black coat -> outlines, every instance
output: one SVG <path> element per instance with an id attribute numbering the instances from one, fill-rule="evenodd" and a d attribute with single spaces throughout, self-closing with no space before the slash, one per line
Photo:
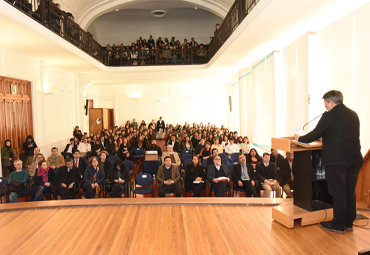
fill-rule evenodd
<path id="1" fill-rule="evenodd" d="M 126 168 L 120 170 L 114 169 L 112 172 L 112 174 L 110 174 L 109 179 L 112 182 L 110 183 L 115 183 L 114 180 L 116 180 L 120 178 L 124 180 L 125 182 L 126 183 L 130 181 L 130 174 L 128 168 L 124 167 Z"/>
<path id="2" fill-rule="evenodd" d="M 112 163 L 107 159 L 104 162 L 104 168 L 105 178 L 108 179 L 110 178 L 110 174 L 112 173 L 113 167 Z M 100 159 L 99 164 L 100 166 L 101 161 Z"/>
<path id="3" fill-rule="evenodd" d="M 77 168 L 73 166 L 70 170 L 70 172 L 67 171 L 68 168 L 66 166 L 62 166 L 64 167 L 59 168 L 57 173 L 55 177 L 55 186 L 57 187 L 62 183 L 66 184 L 68 187 L 71 183 L 75 182 L 76 186 L 81 181 L 81 177 L 78 168 Z"/>
<path id="4" fill-rule="evenodd" d="M 85 171 L 88 166 L 88 165 L 87 161 L 83 158 L 79 158 L 79 163 L 77 168 L 79 173 L 82 177 L 83 178 Z M 75 158 L 73 158 L 73 165 L 75 165 Z"/>
<path id="5" fill-rule="evenodd" d="M 65 148 L 64 151 L 64 153 L 67 153 L 68 149 L 70 145 L 70 143 L 68 143 Z M 76 149 L 77 151 L 77 146 L 75 143 L 72 149 L 72 154 Z"/>
<path id="6" fill-rule="evenodd" d="M 198 177 L 201 177 L 203 180 L 204 182 L 206 179 L 206 175 L 204 170 L 203 169 L 202 165 L 199 165 L 195 167 L 191 164 L 191 163 L 187 165 L 185 173 L 186 176 L 185 181 L 185 185 L 186 187 L 190 187 L 191 183 Z"/>
<path id="7" fill-rule="evenodd" d="M 348 166 L 352 165 L 361 166 L 364 162 L 362 157 L 359 137 L 360 135 L 360 123 L 356 112 L 348 108 L 343 104 L 338 104 L 329 111 L 324 113 L 314 130 L 299 138 L 299 142 L 310 143 L 322 137 L 323 146 L 322 147 L 322 165 L 326 166 L 329 165 L 344 165 Z"/>
<path id="8" fill-rule="evenodd" d="M 42 174 L 41 176 L 37 176 L 37 170 L 39 169 L 36 169 L 34 177 L 34 186 L 37 186 L 44 185 L 43 178 Z M 55 173 L 53 169 L 51 167 L 48 172 L 48 182 L 52 184 L 53 184 L 53 183 L 55 179 Z"/>
<path id="9" fill-rule="evenodd" d="M 234 164 L 232 178 L 234 182 L 242 181 L 241 176 L 242 172 L 241 170 L 241 166 L 240 164 L 236 164 L 235 166 Z M 252 181 L 256 181 L 256 174 L 255 170 L 254 170 L 252 165 L 247 163 L 247 165 L 246 163 L 248 174 L 251 182 Z"/>
<path id="10" fill-rule="evenodd" d="M 280 174 L 280 178 L 279 182 L 281 186 L 283 186 L 288 183 L 288 184 L 292 185 L 293 183 L 293 181 L 291 179 L 291 171 L 292 173 L 288 160 L 285 158 L 281 163 L 279 166 L 280 170 L 279 169 Z M 293 168 L 294 164 L 294 159 L 292 163 L 292 168 L 295 169 Z M 294 176 L 294 171 L 293 174 Z"/>
<path id="11" fill-rule="evenodd" d="M 263 162 L 260 162 L 260 163 L 256 165 L 256 177 L 262 184 L 266 178 L 266 172 L 269 171 L 270 171 L 272 178 L 273 179 L 275 180 L 276 179 L 275 170 L 275 164 L 273 163 L 269 163 L 268 167 L 265 166 Z"/>

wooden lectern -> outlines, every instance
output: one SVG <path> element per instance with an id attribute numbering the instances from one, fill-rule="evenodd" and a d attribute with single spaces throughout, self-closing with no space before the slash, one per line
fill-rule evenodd
<path id="1" fill-rule="evenodd" d="M 283 137 L 279 138 L 272 138 L 271 143 L 271 148 L 284 151 L 294 152 L 293 170 L 294 174 L 294 200 L 272 208 L 272 218 L 282 224 L 289 228 L 294 228 L 294 219 L 301 219 L 301 225 L 303 226 L 331 220 L 333 218 L 332 199 L 328 192 L 324 167 L 321 166 L 321 157 L 322 141 L 317 141 L 309 144 L 305 144 L 294 141 L 294 137 Z"/>

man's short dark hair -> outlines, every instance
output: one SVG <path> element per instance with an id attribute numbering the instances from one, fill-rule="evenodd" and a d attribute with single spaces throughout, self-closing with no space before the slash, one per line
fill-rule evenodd
<path id="1" fill-rule="evenodd" d="M 263 158 L 265 155 L 271 156 L 270 155 L 268 152 L 264 152 L 263 154 Z"/>
<path id="2" fill-rule="evenodd" d="M 323 95 L 323 99 L 328 102 L 332 102 L 331 101 L 336 104 L 342 104 L 343 102 L 343 95 L 340 91 L 336 90 L 332 90 L 327 92 Z"/>
<path id="3" fill-rule="evenodd" d="M 217 148 L 213 148 L 212 151 L 212 155 L 214 151 L 217 151 L 218 153 L 218 149 Z"/>
<path id="4" fill-rule="evenodd" d="M 56 147 L 52 147 L 51 151 L 55 149 L 58 150 L 58 148 Z"/>
<path id="5" fill-rule="evenodd" d="M 71 138 L 70 141 L 74 141 L 74 138 Z"/>
<path id="6" fill-rule="evenodd" d="M 73 159 L 69 157 L 68 156 L 65 160 L 65 163 L 72 162 L 73 164 Z"/>
<path id="7" fill-rule="evenodd" d="M 76 149 L 72 151 L 73 154 L 77 152 L 81 153 L 80 152 L 78 149 Z"/>
<path id="8" fill-rule="evenodd" d="M 170 156 L 166 156 L 164 159 L 164 161 L 168 158 L 172 160 Z"/>

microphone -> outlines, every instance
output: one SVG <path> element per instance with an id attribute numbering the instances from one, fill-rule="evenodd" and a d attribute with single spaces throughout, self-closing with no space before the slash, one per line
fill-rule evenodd
<path id="1" fill-rule="evenodd" d="M 321 114 L 310 121 L 308 123 L 304 124 L 302 129 L 303 131 L 304 127 L 316 119 L 322 116 L 325 112 Z"/>

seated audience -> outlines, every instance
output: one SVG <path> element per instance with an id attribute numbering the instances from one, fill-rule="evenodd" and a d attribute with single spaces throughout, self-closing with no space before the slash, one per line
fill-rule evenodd
<path id="1" fill-rule="evenodd" d="M 165 156 L 164 161 L 163 159 L 164 165 L 160 166 L 157 173 L 156 178 L 158 185 L 158 197 L 164 197 L 166 192 L 167 191 L 176 193 L 176 197 L 181 197 L 181 190 L 179 185 L 180 177 L 181 177 L 177 167 L 172 164 L 172 158 L 169 156 Z M 172 149 L 172 145 L 167 145 L 171 146 Z"/>
<path id="2" fill-rule="evenodd" d="M 205 183 L 206 175 L 204 170 L 201 164 L 200 163 L 198 156 L 194 155 L 193 154 L 191 161 L 191 163 L 187 165 L 185 175 L 186 175 L 185 182 L 185 187 L 193 191 L 193 197 L 199 197 L 201 196 L 201 192 L 205 187 Z"/>
<path id="3" fill-rule="evenodd" d="M 223 148 L 223 152 L 225 152 L 226 148 L 227 144 L 228 146 L 229 140 L 227 135 L 224 135 L 223 142 L 222 140 L 221 145 Z"/>
<path id="4" fill-rule="evenodd" d="M 209 165 L 213 165 L 214 163 L 214 159 L 217 155 L 218 156 L 219 153 L 217 148 L 213 148 L 215 149 L 212 149 L 212 153 L 208 159 L 207 160 L 207 168 Z M 206 169 L 205 169 L 206 171 L 208 170 Z"/>
<path id="5" fill-rule="evenodd" d="M 105 180 L 105 176 L 104 169 L 98 165 L 99 163 L 96 157 L 91 157 L 89 160 L 89 166 L 86 168 L 84 176 L 84 180 L 83 189 L 86 194 L 86 199 L 95 198 L 96 193 L 99 197 L 100 191 L 100 184 Z"/>
<path id="6" fill-rule="evenodd" d="M 91 145 L 87 143 L 87 138 L 83 138 L 83 143 L 80 143 L 78 146 L 78 150 L 80 151 L 81 155 L 82 158 L 89 157 L 89 155 L 91 151 Z"/>
<path id="7" fill-rule="evenodd" d="M 108 143 L 106 144 L 105 149 L 110 155 L 116 155 L 116 146 L 114 142 L 113 143 L 113 138 L 111 137 L 108 138 Z"/>
<path id="8" fill-rule="evenodd" d="M 120 192 L 125 192 L 126 190 L 126 185 L 124 185 L 130 181 L 130 176 L 128 168 L 126 168 L 122 160 L 117 160 L 114 164 L 113 170 L 109 177 L 109 178 L 112 184 L 113 182 L 112 189 L 112 198 L 119 197 L 120 197 Z"/>
<path id="9" fill-rule="evenodd" d="M 195 153 L 197 155 L 199 155 L 203 149 L 204 147 L 205 141 L 203 137 L 195 148 L 194 154 Z"/>
<path id="10" fill-rule="evenodd" d="M 14 169 L 14 164 L 15 156 L 14 150 L 12 147 L 11 141 L 8 139 L 5 140 L 5 145 L 1 150 L 1 159 L 3 171 L 2 174 L 3 177 L 8 177 L 8 176 Z"/>
<path id="11" fill-rule="evenodd" d="M 51 194 L 52 190 L 51 189 L 51 185 L 52 185 L 54 181 L 55 175 L 54 171 L 51 169 L 45 160 L 40 160 L 42 161 L 38 162 L 38 167 L 35 174 L 34 179 L 34 183 L 32 187 L 32 197 L 34 201 L 42 201 L 45 194 Z"/>
<path id="12" fill-rule="evenodd" d="M 75 150 L 73 153 L 73 166 L 77 168 L 79 173 L 81 177 L 82 180 L 84 175 L 86 169 L 88 166 L 87 162 L 84 158 L 80 158 L 80 152 L 79 150 Z"/>
<path id="13" fill-rule="evenodd" d="M 208 159 L 211 154 L 211 146 L 209 142 L 207 142 L 209 141 L 205 142 L 205 146 L 204 147 L 199 154 L 199 157 L 202 158 L 202 160 L 207 159 Z"/>
<path id="14" fill-rule="evenodd" d="M 71 198 L 74 199 L 79 192 L 78 187 L 79 183 L 81 180 L 81 176 L 78 169 L 73 164 L 73 159 L 69 157 L 65 159 L 66 165 L 59 168 L 57 174 L 56 172 L 54 187 L 56 190 L 57 194 L 60 194 L 62 200 Z"/>
<path id="15" fill-rule="evenodd" d="M 107 158 L 109 154 L 108 152 L 103 150 L 101 153 L 99 162 L 99 166 L 103 168 L 104 170 L 105 175 L 105 179 L 110 179 L 110 175 L 112 170 L 113 169 L 112 164 Z"/>
<path id="16" fill-rule="evenodd" d="M 93 146 L 92 147 L 92 156 L 99 156 L 101 155 L 101 151 L 105 150 L 104 149 L 104 148 L 100 140 L 97 140 Z"/>
<path id="17" fill-rule="evenodd" d="M 228 145 L 225 146 L 225 154 L 230 158 L 232 154 L 237 153 L 239 153 L 239 146 L 236 144 L 235 144 L 233 139 L 230 139 Z"/>
<path id="18" fill-rule="evenodd" d="M 233 169 L 233 173 L 232 177 L 234 184 L 235 185 L 246 190 L 246 197 L 251 197 L 252 194 L 254 197 L 258 197 L 257 191 L 256 191 L 255 187 L 256 177 L 255 172 L 252 165 L 251 164 L 247 164 L 246 161 L 245 155 L 241 154 L 238 156 L 239 164 L 236 164 Z"/>
<path id="19" fill-rule="evenodd" d="M 38 153 L 39 155 L 40 151 L 40 150 L 37 146 L 36 149 L 35 147 L 33 151 L 33 155 L 32 157 L 28 157 L 25 163 L 25 166 L 27 169 L 29 171 L 31 167 L 31 164 L 36 161 L 36 157 Z"/>
<path id="20" fill-rule="evenodd" d="M 181 151 L 180 150 L 180 145 L 176 140 L 176 136 L 174 135 L 172 135 L 170 139 L 167 144 L 173 145 L 172 146 L 174 151 L 175 150 L 177 152 Z"/>
<path id="21" fill-rule="evenodd" d="M 226 177 L 230 179 L 231 177 L 228 167 L 224 164 L 221 164 L 221 160 L 220 156 L 216 156 L 214 159 L 214 165 L 212 165 L 208 166 L 207 174 L 207 178 L 210 183 L 211 188 L 215 190 L 215 196 L 218 197 L 224 197 L 224 192 L 225 194 L 226 189 L 230 187 L 230 183 L 228 181 L 224 180 L 220 180 L 220 178 L 224 178 Z"/>
<path id="22" fill-rule="evenodd" d="M 248 137 L 246 135 L 243 139 L 243 142 L 241 143 L 239 143 L 239 147 L 241 154 L 245 154 L 246 157 L 249 152 L 251 146 L 250 146 Z"/>
<path id="23" fill-rule="evenodd" d="M 250 164 L 252 164 L 253 168 L 256 169 L 256 165 L 261 162 L 261 159 L 258 153 L 255 148 L 252 148 L 249 152 L 249 153 L 246 157 L 246 162 Z"/>
<path id="24" fill-rule="evenodd" d="M 9 175 L 8 185 L 7 187 L 8 189 L 11 193 L 9 197 L 10 203 L 18 202 L 18 197 L 24 196 L 26 191 L 26 186 L 28 179 L 28 172 L 26 169 L 22 168 L 22 161 L 18 159 L 14 160 L 15 171 L 11 172 Z"/>
<path id="25" fill-rule="evenodd" d="M 34 155 L 34 150 L 37 146 L 37 145 L 34 140 L 32 136 L 30 135 L 28 135 L 25 142 L 23 143 L 23 147 L 24 153 L 26 157 L 29 157 Z"/>
<path id="26" fill-rule="evenodd" d="M 129 159 L 130 155 L 129 150 L 130 149 L 129 146 L 127 139 L 128 138 L 123 138 L 123 142 L 121 144 L 117 153 L 118 157 L 124 161 Z"/>
<path id="27" fill-rule="evenodd" d="M 187 136 L 186 135 L 184 142 L 182 146 L 182 150 L 188 150 L 193 151 L 193 144 L 191 142 L 189 137 Z"/>
<path id="28" fill-rule="evenodd" d="M 290 190 L 294 189 L 294 177 L 293 168 L 294 156 L 293 152 L 286 152 L 286 157 L 281 163 L 279 167 L 280 173 L 280 183 L 284 191 L 287 195 L 288 198 L 293 198 L 293 192 Z"/>
<path id="29" fill-rule="evenodd" d="M 146 151 L 157 151 L 158 157 L 159 158 L 163 157 L 162 156 L 162 149 L 158 146 L 156 145 L 156 141 L 154 138 L 151 142 L 151 145 L 147 147 Z"/>
<path id="30" fill-rule="evenodd" d="M 284 159 L 284 157 L 279 153 L 278 152 L 276 149 L 271 149 L 270 160 L 270 162 L 278 164 L 277 165 L 277 167 L 279 167 L 281 163 Z"/>
<path id="31" fill-rule="evenodd" d="M 63 156 L 59 154 L 58 153 L 58 149 L 55 147 L 53 147 L 51 151 L 52 151 L 52 155 L 48 157 L 47 162 L 51 169 L 52 168 L 54 170 L 59 168 L 60 167 L 65 166 L 65 161 Z"/>
<path id="32" fill-rule="evenodd" d="M 44 154 L 38 153 L 37 155 L 36 153 L 36 158 L 35 162 L 32 162 L 32 163 L 29 170 L 29 175 L 31 179 L 35 179 L 34 178 L 37 168 L 40 166 L 38 165 L 40 161 L 45 161 L 45 159 L 43 155 Z"/>
<path id="33" fill-rule="evenodd" d="M 162 154 L 162 164 L 164 164 L 164 160 L 167 156 L 168 157 L 171 159 L 171 164 L 173 165 L 180 166 L 181 162 L 180 157 L 179 159 L 178 153 L 173 151 L 173 149 L 172 145 L 168 144 L 167 147 L 167 151 Z"/>
<path id="34" fill-rule="evenodd" d="M 270 163 L 270 154 L 266 152 L 264 153 L 263 154 L 263 161 L 256 166 L 256 177 L 260 182 L 264 191 L 266 197 L 269 198 L 271 197 L 271 191 L 275 191 L 276 193 L 276 197 L 279 198 L 281 197 L 281 188 L 277 180 L 276 181 L 275 170 L 275 165 L 274 163 Z"/>
<path id="35" fill-rule="evenodd" d="M 76 150 L 77 150 L 77 146 L 74 141 L 74 138 L 71 138 L 70 141 L 70 143 L 66 145 L 65 150 L 62 152 L 60 153 L 62 154 L 64 158 L 68 157 L 72 158 L 73 156 L 73 151 Z"/>
<path id="36" fill-rule="evenodd" d="M 223 148 L 221 144 L 219 144 L 219 140 L 218 138 L 214 138 L 213 141 L 213 143 L 211 147 L 211 151 L 216 148 L 220 154 L 221 153 L 223 152 Z"/>

